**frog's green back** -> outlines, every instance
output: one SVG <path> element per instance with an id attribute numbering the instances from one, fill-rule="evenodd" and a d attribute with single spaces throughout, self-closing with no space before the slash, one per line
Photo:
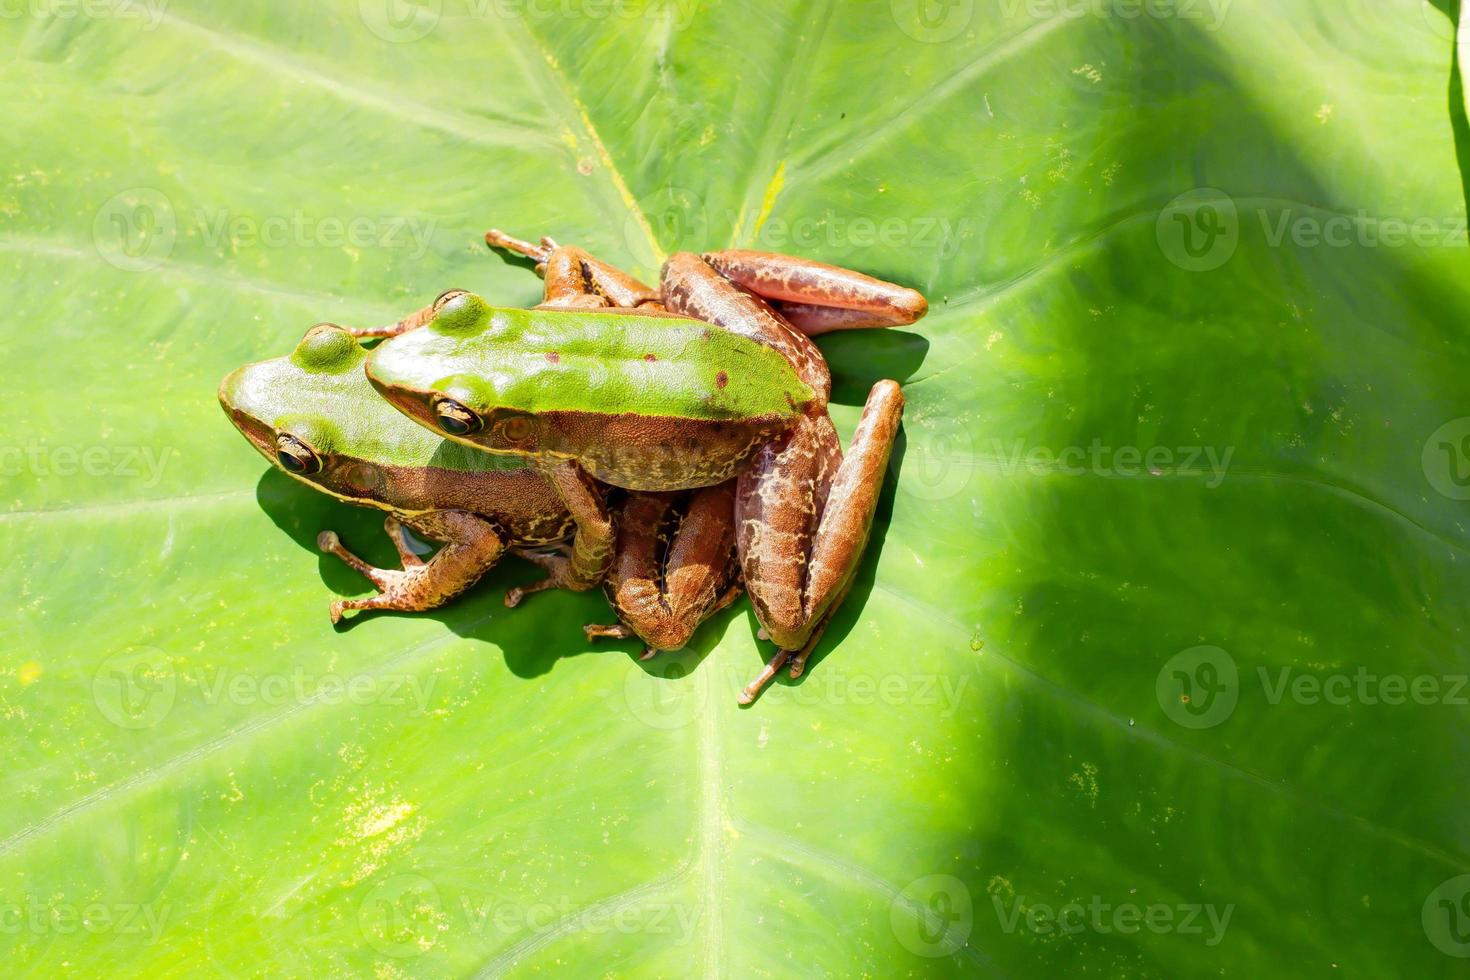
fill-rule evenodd
<path id="1" fill-rule="evenodd" d="M 710 420 L 793 417 L 814 395 L 780 353 L 745 337 L 690 319 L 589 312 L 492 308 L 469 295 L 446 306 L 429 326 L 390 340 L 373 352 L 369 369 L 379 383 L 416 390 L 449 392 L 479 412 L 501 409 L 529 412 L 592 412 Z"/>
<path id="2" fill-rule="evenodd" d="M 381 399 L 367 379 L 362 366 L 370 352 L 339 327 L 321 326 L 310 331 L 291 355 L 248 365 L 233 372 L 221 384 L 220 397 L 226 408 L 244 412 L 270 427 L 301 438 L 317 452 L 407 467 L 432 466 L 464 473 L 520 469 L 525 463 L 513 457 L 496 456 L 448 441 L 410 420 Z"/>

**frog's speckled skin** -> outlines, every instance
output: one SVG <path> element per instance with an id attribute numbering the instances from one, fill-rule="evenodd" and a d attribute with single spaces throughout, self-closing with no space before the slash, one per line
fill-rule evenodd
<path id="1" fill-rule="evenodd" d="M 347 331 L 329 324 L 313 328 L 290 356 L 244 366 L 223 379 L 218 396 L 228 417 L 259 452 L 289 476 L 347 502 L 388 511 L 386 527 L 404 562 L 403 570 L 373 569 L 345 550 L 333 532 L 323 532 L 318 543 L 372 580 L 383 591 L 380 596 L 334 603 L 332 611 L 335 621 L 345 609 L 385 608 L 414 611 L 438 607 L 470 587 L 509 548 L 529 548 L 558 544 L 568 538 L 574 523 L 557 490 L 522 460 L 492 456 L 459 446 L 409 422 L 375 395 L 361 371 L 367 353 Z M 313 473 L 292 472 L 278 460 L 278 440 L 285 434 L 311 450 L 321 467 Z M 427 564 L 408 549 L 402 526 L 446 544 Z M 558 584 L 594 585 L 596 579 L 579 584 L 564 568 Z"/>

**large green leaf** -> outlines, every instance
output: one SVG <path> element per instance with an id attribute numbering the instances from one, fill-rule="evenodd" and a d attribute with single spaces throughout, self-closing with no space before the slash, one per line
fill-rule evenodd
<path id="1" fill-rule="evenodd" d="M 1448 4 L 1406 0 L 721 2 L 277 0 L 28 1 L 1 16 L 0 259 L 7 284 L 3 381 L 5 664 L 0 670 L 0 943 L 7 975 L 446 976 L 571 971 L 621 975 L 1462 976 L 1470 937 L 1466 674 L 1469 292 L 1456 132 L 1466 133 Z M 458 284 L 519 305 L 537 297 L 535 276 L 489 257 L 477 237 L 488 225 L 575 242 L 651 276 L 670 250 L 756 244 L 850 265 L 924 289 L 935 312 L 912 330 L 828 338 L 843 429 L 877 377 L 906 381 L 905 442 L 864 573 L 807 677 L 740 711 L 734 695 L 762 657 L 748 612 L 718 618 L 690 653 L 640 666 L 631 643 L 592 649 L 577 626 L 606 616 L 599 596 L 546 595 L 510 613 L 499 594 L 535 572 L 512 562 L 442 615 L 367 618 L 334 633 L 326 604 L 366 584 L 311 546 L 324 526 L 386 563 L 378 522 L 267 472 L 214 406 L 214 384 L 239 362 L 283 352 L 313 321 L 382 321 Z"/>

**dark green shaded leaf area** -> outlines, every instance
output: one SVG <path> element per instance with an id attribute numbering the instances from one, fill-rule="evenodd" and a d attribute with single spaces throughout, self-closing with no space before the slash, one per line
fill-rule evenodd
<path id="1" fill-rule="evenodd" d="M 992 0 L 540 2 L 349 0 L 65 4 L 35 0 L 0 16 L 0 259 L 6 352 L 0 360 L 0 589 L 11 601 L 0 627 L 0 947 L 7 976 L 715 976 L 1463 977 L 1470 952 L 1466 513 L 1470 476 L 1463 102 L 1449 5 L 1407 0 L 1243 0 L 1153 5 Z M 490 226 L 577 244 L 652 279 L 672 251 L 736 246 L 798 252 L 921 288 L 934 312 L 913 328 L 826 337 L 838 427 L 847 435 L 874 380 L 902 380 L 910 406 L 864 569 L 809 672 L 742 711 L 734 697 L 768 652 L 744 603 L 710 623 L 689 652 L 640 665 L 634 643 L 587 644 L 579 626 L 608 617 L 600 595 L 541 594 L 511 612 L 501 594 L 538 573 L 510 559 L 463 601 L 435 615 L 367 617 L 334 631 L 327 604 L 368 584 L 313 547 L 325 527 L 380 565 L 394 557 L 377 515 L 333 502 L 268 469 L 218 411 L 214 387 L 236 365 L 286 353 L 314 322 L 386 322 L 457 286 L 509 307 L 535 303 L 540 282 L 482 246 Z"/>

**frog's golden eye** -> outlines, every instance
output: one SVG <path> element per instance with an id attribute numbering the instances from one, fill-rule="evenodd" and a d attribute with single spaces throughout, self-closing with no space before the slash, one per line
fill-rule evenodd
<path id="1" fill-rule="evenodd" d="M 534 425 L 530 418 L 523 416 L 513 416 L 500 422 L 497 427 L 498 434 L 506 441 L 512 443 L 521 443 L 531 438 L 534 433 Z"/>
<path id="2" fill-rule="evenodd" d="M 461 404 L 451 399 L 441 398 L 433 406 L 435 415 L 440 426 L 444 431 L 452 435 L 464 435 L 479 431 L 484 424 L 479 416 Z"/>
<path id="3" fill-rule="evenodd" d="M 289 472 L 300 475 L 310 475 L 320 472 L 323 466 L 322 461 L 312 449 L 294 437 L 286 434 L 280 434 L 277 439 L 277 450 L 276 457 L 281 466 Z"/>
<path id="4" fill-rule="evenodd" d="M 433 303 L 432 310 L 436 315 L 446 305 L 453 300 L 468 294 L 467 290 L 461 289 L 450 289 L 439 295 Z"/>

